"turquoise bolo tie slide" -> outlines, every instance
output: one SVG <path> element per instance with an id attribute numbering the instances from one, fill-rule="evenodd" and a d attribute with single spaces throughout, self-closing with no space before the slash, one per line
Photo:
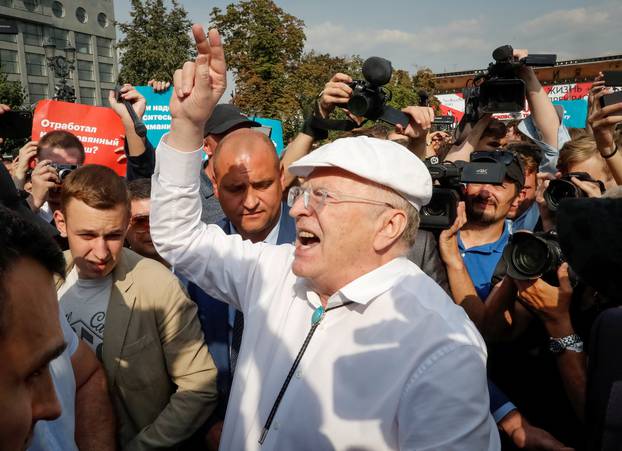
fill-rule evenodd
<path id="1" fill-rule="evenodd" d="M 325 313 L 325 309 L 321 306 L 315 309 L 312 316 L 311 320 L 311 324 L 314 325 L 320 322 L 322 319 Z"/>

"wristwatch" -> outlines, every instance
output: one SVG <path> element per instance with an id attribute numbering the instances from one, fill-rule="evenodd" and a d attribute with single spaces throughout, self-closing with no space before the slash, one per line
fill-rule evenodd
<path id="1" fill-rule="evenodd" d="M 584 345 L 581 337 L 576 334 L 572 334 L 561 338 L 549 337 L 549 351 L 554 354 L 559 354 L 566 350 L 579 353 L 579 352 L 583 352 L 583 347 Z"/>

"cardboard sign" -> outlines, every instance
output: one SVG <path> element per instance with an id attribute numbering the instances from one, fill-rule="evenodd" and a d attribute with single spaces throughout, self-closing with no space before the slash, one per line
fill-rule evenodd
<path id="1" fill-rule="evenodd" d="M 63 130 L 76 135 L 85 148 L 85 164 L 99 164 L 109 167 L 121 176 L 125 176 L 126 170 L 126 162 L 124 156 L 124 128 L 120 119 L 111 108 L 107 108 L 50 100 L 40 100 L 34 110 L 32 139 L 37 141 L 48 132 L 56 130 Z"/>
<path id="2" fill-rule="evenodd" d="M 171 118 L 169 110 L 169 105 L 172 91 L 172 87 L 162 92 L 154 92 L 152 87 L 148 86 L 135 86 L 139 93 L 145 97 L 146 103 L 146 109 L 142 119 L 147 129 L 147 138 L 154 148 L 158 145 L 163 135 L 167 133 L 170 128 Z"/>

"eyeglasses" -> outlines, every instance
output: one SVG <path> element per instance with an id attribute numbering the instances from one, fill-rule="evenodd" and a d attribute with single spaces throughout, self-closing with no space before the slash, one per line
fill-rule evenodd
<path id="1" fill-rule="evenodd" d="M 331 203 L 337 203 L 352 202 L 386 206 L 392 208 L 396 208 L 391 204 L 386 202 L 363 198 L 336 192 L 330 192 L 321 188 L 313 188 L 311 185 L 306 187 L 291 187 L 288 193 L 287 204 L 291 208 L 302 195 L 303 203 L 305 209 L 311 209 L 318 211 L 324 207 L 329 198 Z"/>
<path id="2" fill-rule="evenodd" d="M 134 227 L 137 231 L 144 232 L 149 231 L 150 224 L 149 219 L 149 215 L 137 215 L 130 218 L 130 227 Z"/>
<path id="3" fill-rule="evenodd" d="M 499 151 L 474 151 L 471 153 L 470 162 L 481 161 L 489 161 L 493 160 L 497 162 L 502 163 L 507 166 L 511 164 L 516 157 L 515 153 L 508 151 L 501 150 Z"/>

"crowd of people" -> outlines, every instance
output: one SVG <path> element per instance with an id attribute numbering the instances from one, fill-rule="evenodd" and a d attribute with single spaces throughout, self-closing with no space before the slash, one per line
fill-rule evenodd
<path id="1" fill-rule="evenodd" d="M 125 127 L 127 170 L 125 179 L 106 166 L 86 164 L 83 144 L 68 131 L 57 130 L 25 145 L 0 173 L 0 450 L 307 450 L 613 450 L 622 447 L 622 406 L 618 385 L 622 370 L 615 352 L 621 328 L 619 283 L 622 164 L 621 140 L 622 103 L 601 107 L 599 99 L 611 93 L 599 76 L 592 85 L 586 129 L 566 129 L 562 110 L 552 104 L 531 67 L 519 68 L 531 114 L 522 121 L 503 122 L 485 113 L 475 122 L 462 121 L 455 131 L 434 130 L 434 110 L 426 106 L 403 106 L 409 125 L 357 127 L 330 141 L 317 126 L 352 97 L 351 76 L 331 73 L 305 125 L 279 158 L 269 136 L 235 106 L 220 103 L 226 87 L 226 61 L 218 32 L 194 25 L 197 59 L 185 63 L 172 77 L 171 128 L 158 144 L 138 135 L 124 101 L 142 118 L 146 99 L 130 84 L 108 100 Z M 455 169 L 465 162 L 501 166 L 503 179 L 496 183 L 462 183 L 450 226 L 427 230 L 419 227 L 437 187 L 428 167 L 431 160 Z M 513 266 L 514 250 L 527 234 L 545 247 L 530 247 L 526 259 L 553 261 L 552 267 L 526 277 Z M 556 205 L 547 200 L 547 188 L 561 179 L 577 193 Z M 153 89 L 168 89 L 168 83 L 153 82 Z"/>

